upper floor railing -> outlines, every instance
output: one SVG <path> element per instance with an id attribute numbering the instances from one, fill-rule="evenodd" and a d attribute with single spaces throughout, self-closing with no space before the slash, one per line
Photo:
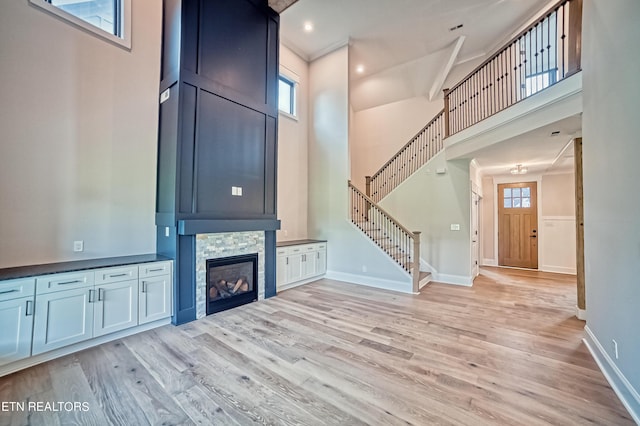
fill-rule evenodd
<path id="1" fill-rule="evenodd" d="M 515 37 L 451 89 L 445 89 L 444 129 L 445 137 L 455 134 L 579 71 L 581 67 L 581 36 L 582 0 L 561 0 L 531 25 Z"/>

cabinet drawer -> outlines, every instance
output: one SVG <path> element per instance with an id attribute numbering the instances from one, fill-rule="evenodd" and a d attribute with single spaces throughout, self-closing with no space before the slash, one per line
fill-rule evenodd
<path id="1" fill-rule="evenodd" d="M 293 246 L 288 249 L 288 253 L 286 254 L 295 254 L 302 253 L 302 246 Z"/>
<path id="2" fill-rule="evenodd" d="M 43 276 L 36 279 L 36 294 L 42 294 L 91 286 L 94 284 L 94 271 L 82 271 L 82 272 L 58 274 Z"/>
<path id="3" fill-rule="evenodd" d="M 309 252 L 317 250 L 317 245 L 313 244 L 311 245 L 307 245 L 303 246 L 304 253 L 305 252 Z"/>
<path id="4" fill-rule="evenodd" d="M 288 254 L 288 250 L 285 248 L 278 248 L 277 251 L 277 256 L 284 256 Z"/>
<path id="5" fill-rule="evenodd" d="M 171 262 L 158 262 L 139 265 L 139 278 L 143 278 L 163 275 L 171 273 Z"/>
<path id="6" fill-rule="evenodd" d="M 18 298 L 24 297 L 33 296 L 35 292 L 35 279 L 20 279 L 16 280 L 0 281 L 0 301 L 11 300 Z"/>
<path id="7" fill-rule="evenodd" d="M 95 270 L 95 285 L 119 282 L 129 280 L 134 280 L 138 278 L 138 265 L 132 265 L 134 266 L 117 267 Z"/>
<path id="8" fill-rule="evenodd" d="M 316 245 L 316 249 L 319 250 L 326 250 L 326 243 L 320 243 Z"/>

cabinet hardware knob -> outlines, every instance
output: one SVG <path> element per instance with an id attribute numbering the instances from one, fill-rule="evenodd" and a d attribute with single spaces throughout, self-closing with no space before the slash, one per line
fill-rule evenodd
<path id="1" fill-rule="evenodd" d="M 9 290 L 0 292 L 0 295 L 8 294 L 16 292 L 18 292 L 21 290 L 13 289 L 11 290 Z"/>
<path id="2" fill-rule="evenodd" d="M 164 268 L 154 268 L 156 269 L 151 269 L 147 271 L 149 272 L 158 272 L 163 271 Z"/>
<path id="3" fill-rule="evenodd" d="M 105 292 L 103 288 L 99 288 L 98 291 L 98 301 L 104 301 L 104 296 Z"/>
<path id="4" fill-rule="evenodd" d="M 94 303 L 95 302 L 94 297 L 95 297 L 94 294 L 95 291 L 92 289 L 90 289 L 89 292 L 89 298 L 88 302 L 90 303 Z"/>

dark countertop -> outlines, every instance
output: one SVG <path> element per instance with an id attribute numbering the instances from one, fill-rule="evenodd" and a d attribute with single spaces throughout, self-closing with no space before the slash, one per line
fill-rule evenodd
<path id="1" fill-rule="evenodd" d="M 278 247 L 285 247 L 297 245 L 310 244 L 326 242 L 326 240 L 304 239 L 300 240 L 282 241 L 276 243 L 277 248 Z"/>
<path id="2" fill-rule="evenodd" d="M 141 263 L 147 263 L 159 261 L 167 261 L 172 259 L 167 257 L 155 254 L 148 254 L 144 255 L 138 255 L 118 257 L 92 259 L 84 260 L 24 266 L 0 269 L 0 281 L 14 279 L 25 278 L 50 274 L 76 271 L 90 269 L 120 266 Z"/>

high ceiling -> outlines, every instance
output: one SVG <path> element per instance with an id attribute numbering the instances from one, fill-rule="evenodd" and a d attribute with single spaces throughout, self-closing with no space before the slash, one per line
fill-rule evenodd
<path id="1" fill-rule="evenodd" d="M 423 96 L 433 101 L 441 98 L 442 88 L 455 83 L 531 21 L 535 15 L 553 4 L 556 0 L 299 0 L 281 13 L 281 43 L 309 62 L 343 45 L 350 44 L 350 103 L 355 112 L 400 100 Z M 476 160 L 486 173 L 501 173 L 519 163 L 527 163 L 533 173 L 571 168 L 573 163 L 569 141 L 581 129 L 581 118 L 577 116 L 522 136 L 515 140 L 495 145 L 477 154 Z M 312 23 L 313 31 L 305 31 L 305 23 Z M 358 74 L 355 70 L 358 65 L 364 66 L 364 72 Z M 549 136 L 554 129 L 561 132 L 559 136 Z"/>
<path id="2" fill-rule="evenodd" d="M 281 39 L 284 44 L 308 60 L 312 60 L 340 45 L 350 41 L 352 49 L 351 56 L 353 63 L 365 65 L 364 77 L 436 53 L 453 43 L 461 34 L 467 37 L 458 55 L 458 63 L 486 55 L 517 30 L 521 24 L 546 5 L 549 0 L 298 0 L 281 15 Z M 304 31 L 304 22 L 313 22 L 314 30 L 309 33 Z M 453 31 L 449 29 L 461 24 L 463 28 Z"/>

